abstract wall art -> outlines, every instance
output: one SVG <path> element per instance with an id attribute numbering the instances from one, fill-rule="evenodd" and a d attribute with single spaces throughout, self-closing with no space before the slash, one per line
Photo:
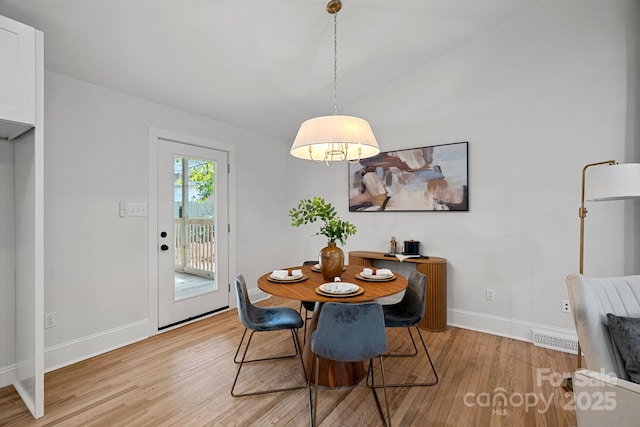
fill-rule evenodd
<path id="1" fill-rule="evenodd" d="M 349 210 L 354 212 L 375 211 L 469 211 L 468 170 L 468 142 L 454 143 L 394 151 L 385 152 L 349 165 Z"/>

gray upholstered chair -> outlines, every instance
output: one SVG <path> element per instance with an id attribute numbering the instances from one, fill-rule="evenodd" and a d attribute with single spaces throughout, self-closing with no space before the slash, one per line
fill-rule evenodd
<path id="1" fill-rule="evenodd" d="M 312 333 L 311 348 L 314 355 L 311 372 L 315 372 L 315 383 L 313 400 L 311 396 L 311 388 L 309 388 L 309 400 L 313 402 L 311 410 L 312 416 L 312 426 L 316 426 L 320 357 L 343 362 L 355 362 L 369 360 L 369 372 L 373 371 L 373 358 L 377 356 L 380 361 L 388 425 L 391 426 L 391 421 L 384 372 L 384 365 L 382 354 L 387 350 L 387 344 L 382 307 L 376 303 L 353 304 L 339 303 L 324 303 L 316 330 Z M 372 388 L 375 400 L 383 422 L 387 425 L 375 388 Z"/>
<path id="2" fill-rule="evenodd" d="M 387 387 L 433 386 L 438 383 L 439 379 L 435 368 L 421 333 L 418 324 L 422 319 L 425 313 L 426 305 L 427 276 L 417 271 L 415 271 L 410 274 L 408 281 L 408 286 L 402 299 L 397 303 L 383 306 L 385 325 L 388 328 L 406 328 L 412 341 L 414 351 L 411 353 L 394 353 L 386 354 L 385 357 L 412 357 L 418 355 L 418 350 L 411 328 L 414 328 L 418 335 L 434 376 L 434 380 L 427 382 L 399 383 L 395 384 L 387 384 Z"/>
<path id="3" fill-rule="evenodd" d="M 607 278 L 588 278 L 578 274 L 571 274 L 565 279 L 579 342 L 583 352 L 587 369 L 581 369 L 573 374 L 573 388 L 578 426 L 638 426 L 640 418 L 640 384 L 629 381 L 625 363 L 612 337 L 607 319 L 607 314 L 635 318 L 640 318 L 640 276 L 631 276 Z M 636 341 L 640 339 L 640 331 L 635 332 Z"/>
<path id="4" fill-rule="evenodd" d="M 301 375 L 304 379 L 304 366 L 296 332 L 297 329 L 303 326 L 303 321 L 300 315 L 296 310 L 286 307 L 259 307 L 252 304 L 248 296 L 245 280 L 242 275 L 238 275 L 235 280 L 238 315 L 245 328 L 234 358 L 234 363 L 238 364 L 236 375 L 231 390 L 231 395 L 235 397 L 254 395 L 293 390 L 306 388 L 308 383 L 299 386 L 240 393 L 234 392 L 242 368 L 245 363 L 260 362 L 279 359 L 298 357 L 302 368 Z M 246 356 L 254 333 L 286 330 L 290 330 L 295 351 L 294 355 L 289 355 L 246 360 Z M 251 332 L 247 340 L 240 360 L 237 359 L 249 329 Z"/>

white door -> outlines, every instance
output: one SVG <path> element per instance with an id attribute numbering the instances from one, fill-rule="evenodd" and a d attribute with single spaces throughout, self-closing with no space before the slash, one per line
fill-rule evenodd
<path id="1" fill-rule="evenodd" d="M 228 195 L 228 152 L 158 139 L 158 237 L 158 329 L 165 328 L 229 307 L 229 284 Z"/>

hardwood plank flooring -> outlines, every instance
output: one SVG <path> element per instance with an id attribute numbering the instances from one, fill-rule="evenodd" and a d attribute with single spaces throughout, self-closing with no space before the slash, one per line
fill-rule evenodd
<path id="1" fill-rule="evenodd" d="M 230 397 L 230 389 L 237 368 L 232 360 L 243 330 L 236 312 L 232 310 L 49 373 L 45 377 L 45 416 L 37 421 L 33 419 L 12 386 L 0 389 L 0 426 L 308 426 L 309 422 L 306 390 L 238 398 Z M 560 379 L 575 366 L 575 356 L 538 347 L 519 341 L 457 328 L 450 327 L 443 332 L 423 334 L 440 378 L 439 384 L 431 387 L 393 388 L 388 390 L 394 426 L 575 426 L 576 420 L 570 397 L 559 386 Z M 319 390 L 318 421 L 322 426 L 382 426 L 371 391 L 363 382 L 357 386 L 341 390 Z M 250 364 L 243 368 L 238 390 L 303 383 L 303 378 L 297 358 L 285 361 Z M 385 358 L 385 370 L 388 382 L 428 381 L 432 376 L 425 356 L 420 353 L 416 358 Z M 284 354 L 292 348 L 289 332 L 256 334 L 249 355 Z M 406 329 L 388 331 L 390 351 L 408 351 L 411 345 Z M 259 304 L 298 306 L 295 302 L 274 297 Z"/>

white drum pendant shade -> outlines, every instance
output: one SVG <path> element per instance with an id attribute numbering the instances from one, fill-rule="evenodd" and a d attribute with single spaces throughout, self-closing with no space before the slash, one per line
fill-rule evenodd
<path id="1" fill-rule="evenodd" d="M 358 160 L 377 155 L 380 151 L 377 141 L 369 124 L 366 120 L 351 116 L 333 115 L 309 119 L 302 123 L 289 153 L 298 158 L 318 161 L 331 160 Z"/>

